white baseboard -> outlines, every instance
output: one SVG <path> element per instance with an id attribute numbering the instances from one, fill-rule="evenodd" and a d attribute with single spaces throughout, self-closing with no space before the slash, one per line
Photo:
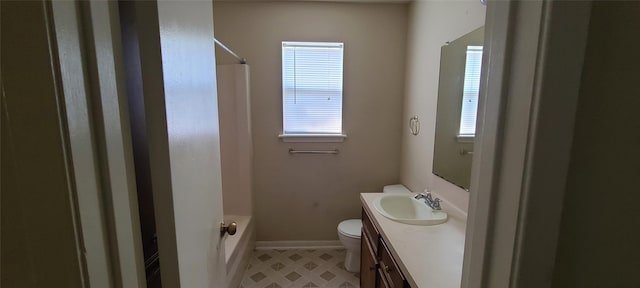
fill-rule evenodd
<path id="1" fill-rule="evenodd" d="M 256 241 L 255 245 L 257 250 L 264 249 L 320 249 L 324 248 L 333 249 L 340 249 L 345 248 L 339 240 L 319 240 L 317 241 Z"/>

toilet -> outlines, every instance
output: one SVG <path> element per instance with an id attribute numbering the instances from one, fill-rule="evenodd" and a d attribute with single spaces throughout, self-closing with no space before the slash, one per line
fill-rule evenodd
<path id="1" fill-rule="evenodd" d="M 349 219 L 340 222 L 337 228 L 339 238 L 346 250 L 346 254 L 344 264 L 347 271 L 352 272 L 360 272 L 360 243 L 361 239 L 362 223 L 361 219 Z M 411 193 L 406 187 L 400 184 L 388 185 L 383 187 L 383 193 Z"/>

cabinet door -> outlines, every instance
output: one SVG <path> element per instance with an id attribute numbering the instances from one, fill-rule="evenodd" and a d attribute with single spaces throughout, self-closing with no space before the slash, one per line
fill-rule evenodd
<path id="1" fill-rule="evenodd" d="M 371 220 L 370 217 L 367 212 L 363 209 L 362 212 L 362 220 L 363 228 L 362 234 L 368 236 L 369 243 L 371 248 L 374 253 L 374 255 L 377 255 L 378 250 L 379 234 L 377 230 Z"/>
<path id="2" fill-rule="evenodd" d="M 360 279 L 360 287 L 365 288 L 377 287 L 376 284 L 376 271 L 378 266 L 377 262 L 376 257 L 370 245 L 370 240 L 367 238 L 369 237 L 366 233 L 362 233 L 361 250 L 361 256 Z"/>
<path id="3" fill-rule="evenodd" d="M 388 282 L 388 281 L 385 276 L 381 269 L 377 269 L 376 278 L 378 284 L 380 284 L 375 288 L 391 288 L 391 287 Z M 362 288 L 364 288 L 363 286 Z"/>
<path id="4" fill-rule="evenodd" d="M 379 261 L 379 265 L 382 272 L 383 272 L 381 276 L 386 279 L 386 283 L 388 287 L 395 288 L 402 288 L 408 286 L 399 268 L 392 257 L 390 252 L 387 247 L 383 239 L 381 242 L 381 256 Z"/>

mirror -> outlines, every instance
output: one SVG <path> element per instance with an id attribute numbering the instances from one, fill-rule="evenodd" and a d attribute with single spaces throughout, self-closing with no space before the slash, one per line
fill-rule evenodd
<path id="1" fill-rule="evenodd" d="M 468 191 L 470 182 L 471 166 L 473 155 L 473 144 L 475 136 L 475 128 L 478 99 L 484 35 L 484 27 L 481 27 L 453 41 L 449 42 L 441 48 L 441 55 L 438 94 L 435 138 L 433 168 L 434 174 Z"/>

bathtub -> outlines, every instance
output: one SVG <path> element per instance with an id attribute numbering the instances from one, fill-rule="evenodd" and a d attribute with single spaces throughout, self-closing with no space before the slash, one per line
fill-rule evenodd
<path id="1" fill-rule="evenodd" d="M 238 226 L 237 231 L 235 235 L 226 235 L 224 239 L 225 251 L 225 259 L 227 275 L 227 287 L 232 288 L 237 288 L 240 284 L 242 280 L 243 274 L 247 266 L 251 254 L 255 247 L 255 237 L 253 220 L 251 216 L 231 215 L 224 215 L 224 219 L 225 223 L 236 222 Z"/>

